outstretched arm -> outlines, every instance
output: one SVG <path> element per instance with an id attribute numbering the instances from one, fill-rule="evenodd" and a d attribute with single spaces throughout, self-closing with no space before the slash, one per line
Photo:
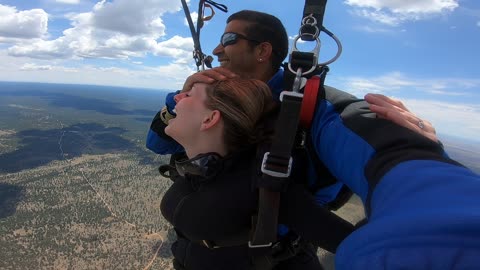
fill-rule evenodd
<path id="1" fill-rule="evenodd" d="M 395 99 L 379 94 L 365 94 L 365 100 L 369 103 L 369 107 L 371 111 L 377 114 L 377 117 L 386 119 L 391 121 L 399 125 L 410 129 L 430 139 L 435 142 L 439 142 L 435 129 L 429 121 L 423 120 L 410 111 L 406 107 L 400 100 Z"/>
<path id="2" fill-rule="evenodd" d="M 311 128 L 312 139 L 314 148 L 320 159 L 334 176 L 340 181 L 344 183 L 362 199 L 368 211 L 370 195 L 385 174 L 400 163 L 412 160 L 437 160 L 449 163 L 451 162 L 446 155 L 441 145 L 418 132 L 385 119 L 379 118 L 369 108 L 369 104 L 365 101 L 332 87 L 325 86 L 325 96 L 320 99 Z"/>
<path id="3" fill-rule="evenodd" d="M 335 253 L 337 248 L 340 244 L 348 235 L 354 231 L 355 227 L 350 223 L 328 210 L 328 209 L 317 204 L 311 193 L 308 192 L 303 185 L 293 184 L 288 187 L 286 192 L 282 193 L 280 209 L 280 223 L 285 224 L 301 237 L 315 245 L 320 247 L 330 252 Z"/>

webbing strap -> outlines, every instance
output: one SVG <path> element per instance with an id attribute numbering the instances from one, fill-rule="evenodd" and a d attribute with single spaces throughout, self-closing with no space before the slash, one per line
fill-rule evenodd
<path id="1" fill-rule="evenodd" d="M 269 154 L 266 154 L 262 167 L 263 176 L 257 183 L 259 190 L 259 206 L 258 215 L 255 222 L 252 238 L 249 244 L 250 248 L 255 249 L 261 249 L 270 248 L 277 238 L 278 217 L 280 200 L 280 191 L 284 190 L 288 182 L 291 166 L 291 153 L 294 143 L 300 117 L 300 112 L 302 100 L 302 96 L 289 95 L 290 92 L 283 92 L 282 104 L 279 117 L 277 120 L 275 128 L 275 135 L 273 139 Z"/>
<path id="2" fill-rule="evenodd" d="M 305 18 L 311 14 L 313 15 L 317 22 L 316 26 L 320 31 L 323 27 L 323 20 L 327 2 L 327 0 L 305 0 L 305 4 L 303 14 L 303 18 Z M 307 41 L 312 41 L 319 37 L 316 28 L 311 26 L 305 26 L 301 27 L 300 34 L 302 40 Z"/>
<path id="3" fill-rule="evenodd" d="M 287 95 L 292 92 L 285 91 L 283 97 L 279 118 L 277 120 L 275 128 L 275 132 L 271 147 L 270 153 L 272 157 L 282 158 L 288 161 L 291 156 L 291 152 L 294 144 L 294 141 L 299 122 L 300 116 L 300 111 L 302 104 L 302 98 L 297 96 Z"/>

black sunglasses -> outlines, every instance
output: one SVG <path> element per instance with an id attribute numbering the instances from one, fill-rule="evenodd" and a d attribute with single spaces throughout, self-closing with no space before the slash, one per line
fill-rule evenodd
<path id="1" fill-rule="evenodd" d="M 248 41 L 258 43 L 262 43 L 259 41 L 248 38 L 245 36 L 244 35 L 232 32 L 227 32 L 223 34 L 222 35 L 220 41 L 221 45 L 224 47 L 235 44 L 238 40 L 239 39 L 243 39 Z"/>

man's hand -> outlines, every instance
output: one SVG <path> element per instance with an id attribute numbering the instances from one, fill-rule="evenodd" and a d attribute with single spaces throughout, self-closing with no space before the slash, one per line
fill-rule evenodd
<path id="1" fill-rule="evenodd" d="M 377 117 L 386 119 L 391 121 L 399 125 L 410 129 L 426 137 L 435 142 L 439 142 L 435 129 L 429 121 L 421 119 L 413 113 L 408 110 L 400 100 L 393 99 L 380 94 L 372 94 L 368 93 L 370 94 L 365 95 L 365 99 L 370 105 L 369 107 L 371 111 L 377 114 Z"/>
<path id="2" fill-rule="evenodd" d="M 238 77 L 238 75 L 223 67 L 218 67 L 210 69 L 204 71 L 198 72 L 192 75 L 187 78 L 182 89 L 182 92 L 188 91 L 192 88 L 195 83 L 202 83 L 209 84 L 215 81 L 219 81 L 228 79 Z"/>

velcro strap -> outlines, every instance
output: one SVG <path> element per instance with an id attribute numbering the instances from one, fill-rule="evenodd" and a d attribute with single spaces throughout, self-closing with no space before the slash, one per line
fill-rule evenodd
<path id="1" fill-rule="evenodd" d="M 299 68 L 303 68 L 301 69 L 305 71 L 308 70 L 317 65 L 317 60 L 314 53 L 312 52 L 311 52 L 292 51 L 289 60 L 291 66 L 293 70 L 297 70 Z"/>

